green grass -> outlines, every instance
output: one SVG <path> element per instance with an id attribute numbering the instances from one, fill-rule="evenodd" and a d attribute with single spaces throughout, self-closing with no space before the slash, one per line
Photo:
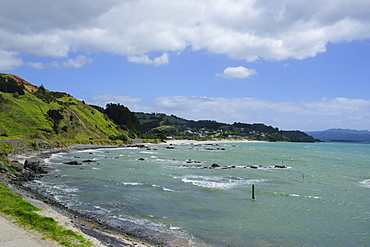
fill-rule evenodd
<path id="1" fill-rule="evenodd" d="M 40 149 L 37 142 L 35 141 L 22 141 L 22 143 L 23 143 L 32 149 L 36 151 L 39 151 Z"/>
<path id="2" fill-rule="evenodd" d="M 47 103 L 36 97 L 34 93 L 25 90 L 25 94 L 14 98 L 13 94 L 0 92 L 1 99 L 0 102 L 0 131 L 1 139 L 86 139 L 90 137 L 97 138 L 106 138 L 111 135 L 118 135 L 123 134 L 123 131 L 119 130 L 111 120 L 107 119 L 105 115 L 93 108 L 70 96 L 64 95 L 56 101 Z M 60 129 L 65 128 L 57 135 L 53 130 L 51 121 L 47 119 L 46 114 L 49 109 L 61 109 L 64 118 L 60 124 Z"/>
<path id="3" fill-rule="evenodd" d="M 79 246 L 83 247 L 94 246 L 90 241 L 85 239 L 80 235 L 73 231 L 65 229 L 54 220 L 54 218 L 41 216 L 33 211 L 41 211 L 30 203 L 25 201 L 20 197 L 15 195 L 7 189 L 2 185 L 0 183 L 0 212 L 6 215 L 10 216 L 19 224 L 23 226 L 41 233 L 44 237 L 55 241 L 64 246 L 68 246 L 75 247 Z"/>
<path id="4" fill-rule="evenodd" d="M 0 142 L 0 153 L 7 154 L 5 155 L 12 153 L 14 150 L 15 149 L 11 147 L 8 143 Z"/>

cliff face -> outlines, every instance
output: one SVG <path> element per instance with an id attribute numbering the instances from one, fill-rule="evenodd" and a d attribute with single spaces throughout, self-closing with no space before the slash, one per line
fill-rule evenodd
<path id="1" fill-rule="evenodd" d="M 42 87 L 38 87 L 15 75 L 4 74 L 0 74 L 0 139 L 57 139 L 61 138 L 68 139 L 105 138 L 112 135 L 114 136 L 126 134 L 122 130 L 118 129 L 116 125 L 102 113 L 80 101 L 65 93 L 48 91 Z M 55 128 L 55 123 L 52 115 L 48 114 L 52 110 L 57 110 L 60 114 L 60 120 Z"/>

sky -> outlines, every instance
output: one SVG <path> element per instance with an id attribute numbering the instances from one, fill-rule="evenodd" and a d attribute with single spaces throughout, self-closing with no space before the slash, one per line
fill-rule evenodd
<path id="1" fill-rule="evenodd" d="M 136 112 L 173 114 L 182 118 L 194 120 L 213 120 L 226 123 L 262 123 L 285 130 L 313 131 L 334 128 L 359 129 L 370 129 L 370 0 L 364 0 L 141 0 L 65 0 L 61 1 L 43 0 L 0 0 L 0 72 L 14 74 L 37 86 L 43 85 L 46 89 L 67 93 L 88 103 L 104 107 L 108 103 L 119 103 Z"/>

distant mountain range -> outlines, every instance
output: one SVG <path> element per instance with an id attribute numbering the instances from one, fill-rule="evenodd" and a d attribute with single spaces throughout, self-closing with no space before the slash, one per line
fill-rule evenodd
<path id="1" fill-rule="evenodd" d="M 366 130 L 361 130 L 341 129 L 327 129 L 329 130 L 321 131 L 306 131 L 305 133 L 313 137 L 322 141 L 329 142 L 351 142 L 366 143 L 370 143 L 370 131 Z"/>

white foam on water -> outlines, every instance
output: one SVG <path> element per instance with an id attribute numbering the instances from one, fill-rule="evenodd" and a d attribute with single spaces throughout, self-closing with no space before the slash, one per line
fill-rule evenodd
<path id="1" fill-rule="evenodd" d="M 368 179 L 360 182 L 361 186 L 368 188 L 370 188 L 370 179 Z"/>
<path id="2" fill-rule="evenodd" d="M 100 213 L 110 213 L 111 211 L 105 208 L 95 205 L 96 206 L 92 206 Z"/>
<path id="3" fill-rule="evenodd" d="M 150 220 L 144 219 L 135 218 L 130 216 L 124 216 L 121 215 L 117 216 L 112 216 L 112 218 L 115 218 L 120 220 L 124 222 L 130 222 L 142 227 L 150 229 L 159 232 L 168 233 L 174 236 L 182 238 L 187 240 L 190 241 L 193 237 L 188 233 L 182 229 L 178 227 L 167 226 L 166 224 L 161 223 L 157 223 Z"/>
<path id="4" fill-rule="evenodd" d="M 45 163 L 52 164 L 64 164 L 61 162 L 56 162 L 56 160 L 59 160 L 64 159 L 64 155 L 67 153 L 55 153 L 57 154 L 52 154 L 50 157 L 45 159 Z"/>
<path id="5" fill-rule="evenodd" d="M 65 185 L 54 185 L 53 188 L 63 192 L 71 193 L 72 192 L 78 192 L 79 190 L 78 188 L 74 187 L 69 187 Z"/>
<path id="6" fill-rule="evenodd" d="M 165 191 L 172 192 L 177 192 L 174 190 L 163 187 L 161 188 Z"/>
<path id="7" fill-rule="evenodd" d="M 126 186 L 127 185 L 131 186 L 135 186 L 144 185 L 142 183 L 132 182 L 122 182 L 121 184 Z"/>
<path id="8" fill-rule="evenodd" d="M 78 153 L 103 153 L 103 150 L 95 149 L 87 149 L 85 150 L 81 150 L 75 151 Z"/>
<path id="9" fill-rule="evenodd" d="M 160 154 L 158 152 L 148 151 L 141 151 L 138 153 L 149 154 Z"/>
<path id="10" fill-rule="evenodd" d="M 201 176 L 189 175 L 182 178 L 182 182 L 189 183 L 190 183 L 197 186 L 206 188 L 219 189 L 226 190 L 247 185 L 248 184 L 252 184 L 262 182 L 262 180 L 247 180 L 240 178 L 236 177 L 214 176 Z"/>
<path id="11" fill-rule="evenodd" d="M 306 196 L 309 198 L 320 199 L 322 197 L 314 196 Z"/>
<path id="12" fill-rule="evenodd" d="M 153 184 L 152 187 L 159 188 L 160 188 L 164 191 L 171 192 L 177 192 L 177 191 L 167 188 L 157 185 Z"/>

